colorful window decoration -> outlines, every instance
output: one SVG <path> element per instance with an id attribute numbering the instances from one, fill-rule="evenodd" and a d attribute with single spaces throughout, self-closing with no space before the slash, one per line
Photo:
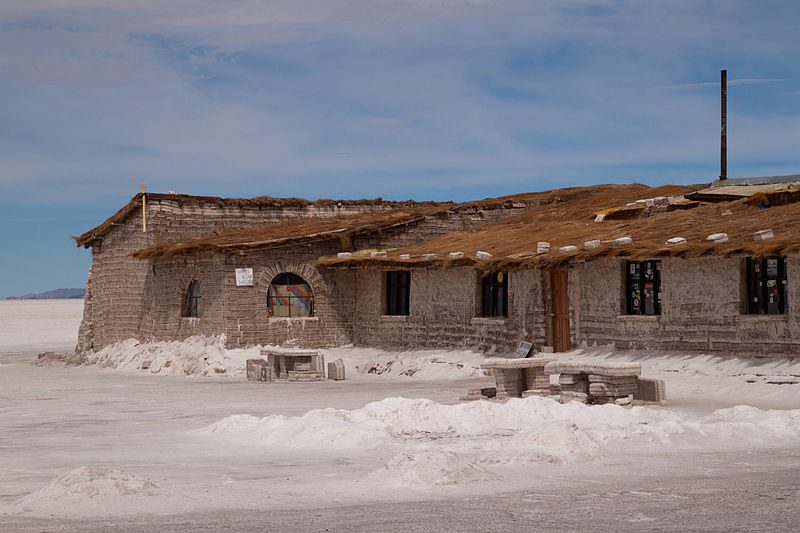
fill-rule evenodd
<path id="1" fill-rule="evenodd" d="M 630 315 L 660 315 L 662 299 L 661 286 L 661 261 L 655 260 L 638 262 L 626 262 L 626 313 Z"/>
<path id="2" fill-rule="evenodd" d="M 311 317 L 314 313 L 314 297 L 310 285 L 301 277 L 292 273 L 281 273 L 274 278 L 270 285 L 267 300 L 268 313 L 270 317 L 283 317 L 290 318 Z"/>
<path id="3" fill-rule="evenodd" d="M 748 314 L 785 314 L 787 309 L 788 286 L 787 281 L 788 259 L 784 257 L 773 256 L 759 259 L 746 258 L 746 280 L 747 302 L 746 310 Z"/>
<path id="4" fill-rule="evenodd" d="M 508 273 L 504 272 L 493 272 L 482 279 L 482 317 L 508 317 Z"/>

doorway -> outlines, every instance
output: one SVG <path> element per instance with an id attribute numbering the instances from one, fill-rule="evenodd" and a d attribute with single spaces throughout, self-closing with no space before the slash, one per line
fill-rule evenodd
<path id="1" fill-rule="evenodd" d="M 568 270 L 564 269 L 550 271 L 551 301 L 552 310 L 551 315 L 552 321 L 551 326 L 552 336 L 552 340 L 554 352 L 563 352 L 567 351 L 571 348 L 570 333 L 569 307 L 568 284 Z"/>

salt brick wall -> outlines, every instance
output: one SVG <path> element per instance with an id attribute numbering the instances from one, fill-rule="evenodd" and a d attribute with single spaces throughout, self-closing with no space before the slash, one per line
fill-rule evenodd
<path id="1" fill-rule="evenodd" d="M 333 285 L 331 273 L 319 271 L 312 265 L 320 253 L 335 253 L 337 244 L 253 252 L 243 255 L 204 254 L 170 259 L 155 262 L 155 274 L 152 283 L 152 330 L 149 338 L 156 340 L 180 340 L 195 334 L 215 335 L 226 334 L 228 347 L 241 347 L 259 344 L 278 344 L 291 343 L 306 347 L 328 347 L 350 343 L 351 329 L 348 321 L 352 308 L 351 296 L 344 279 L 340 286 Z M 269 317 L 267 313 L 267 296 L 270 281 L 280 272 L 293 272 L 304 278 L 312 287 L 315 301 L 313 317 L 292 319 Z M 198 318 L 181 318 L 181 307 L 189 281 L 195 278 L 201 283 L 201 298 Z M 235 268 L 253 268 L 254 285 L 250 287 L 237 287 L 235 281 Z"/>
<path id="2" fill-rule="evenodd" d="M 223 226 L 241 227 L 259 223 L 277 222 L 291 217 L 330 216 L 362 212 L 372 206 L 323 207 L 319 206 L 270 208 L 226 206 L 213 202 L 190 202 L 167 199 L 147 202 L 147 232 L 142 232 L 141 210 L 137 210 L 128 217 L 126 221 L 115 226 L 103 239 L 92 247 L 92 274 L 87 285 L 87 293 L 91 295 L 92 305 L 86 307 L 80 329 L 77 352 L 99 349 L 109 344 L 130 338 L 146 340 L 157 336 L 157 321 L 163 316 L 158 309 L 161 297 L 155 294 L 153 262 L 134 259 L 132 253 L 158 243 L 184 238 L 202 237 Z M 181 338 L 189 331 L 210 332 L 208 321 L 192 324 L 183 324 L 178 334 Z"/>
<path id="3" fill-rule="evenodd" d="M 744 314 L 744 277 L 743 258 L 723 258 L 719 257 L 691 259 L 662 258 L 662 313 L 658 317 L 624 316 L 624 263 L 617 260 L 595 261 L 576 266 L 571 270 L 570 289 L 573 341 L 603 344 L 614 343 L 621 348 L 670 350 L 714 353 L 771 356 L 796 356 L 800 354 L 800 264 L 797 254 L 789 256 L 788 287 L 788 314 L 768 316 Z M 581 283 L 572 283 L 575 276 L 580 277 Z"/>
<path id="4" fill-rule="evenodd" d="M 129 254 L 134 250 L 148 246 L 152 242 L 149 235 L 142 232 L 140 212 L 131 216 L 128 223 L 120 226 L 110 233 L 102 244 L 92 248 L 92 274 L 87 285 L 87 291 L 91 296 L 91 306 L 85 310 L 80 330 L 78 352 L 99 348 L 111 343 L 128 338 L 142 338 L 142 316 L 146 313 L 144 289 L 149 269 L 149 263 L 136 260 Z"/>
<path id="5" fill-rule="evenodd" d="M 203 236 L 222 225 L 237 227 L 301 216 L 329 216 L 343 212 L 335 207 L 279 208 L 227 207 L 164 200 L 148 205 L 148 233 L 141 232 L 141 213 L 134 213 L 93 248 L 93 264 L 87 287 L 87 300 L 79 336 L 78 352 L 130 338 L 166 340 L 182 339 L 195 334 L 227 334 L 229 347 L 292 342 L 311 348 L 349 343 L 390 348 L 441 347 L 512 350 L 521 339 L 539 345 L 552 343 L 549 330 L 549 275 L 535 269 L 509 273 L 509 318 L 486 319 L 479 317 L 480 276 L 471 268 L 412 271 L 410 317 L 384 317 L 384 272 L 367 270 L 342 271 L 318 270 L 313 266 L 318 257 L 343 251 L 338 242 L 236 255 L 204 254 L 161 261 L 139 261 L 129 254 L 159 242 Z M 798 355 L 800 351 L 800 262 L 796 253 L 789 260 L 789 310 L 785 316 L 744 316 L 742 258 L 662 259 L 662 315 L 658 317 L 623 316 L 624 292 L 623 261 L 601 260 L 572 266 L 569 277 L 572 343 L 615 343 L 618 347 L 764 355 Z M 517 213 L 517 209 L 498 209 L 428 217 L 424 220 L 354 240 L 354 249 L 392 247 L 417 243 L 431 237 Z M 266 313 L 266 292 L 271 278 L 280 271 L 297 272 L 311 284 L 315 295 L 315 317 L 308 319 L 269 318 Z M 186 285 L 195 276 L 202 283 L 201 318 L 180 318 Z M 234 268 L 253 267 L 255 287 L 235 287 Z M 346 212 L 358 212 L 365 207 L 352 207 Z"/>
<path id="6" fill-rule="evenodd" d="M 529 340 L 540 346 L 544 342 L 543 303 L 540 272 L 530 270 L 511 273 L 509 280 L 509 319 L 479 317 L 480 277 L 472 268 L 455 268 L 444 270 L 413 270 L 411 275 L 410 316 L 385 316 L 385 272 L 362 270 L 355 271 L 356 296 L 353 340 L 357 345 L 376 346 L 386 348 L 433 348 L 440 347 L 509 350 L 514 348 L 520 340 Z M 353 273 L 337 272 L 337 277 Z"/>
<path id="7" fill-rule="evenodd" d="M 222 255 L 193 256 L 165 261 L 139 260 L 132 257 L 132 253 L 157 243 L 204 236 L 221 227 L 239 227 L 303 217 L 348 215 L 371 209 L 387 209 L 373 206 L 241 207 L 209 202 L 161 199 L 147 203 L 147 233 L 142 232 L 141 211 L 134 212 L 93 247 L 92 275 L 87 284 L 88 301 L 80 329 L 77 351 L 84 352 L 130 338 L 167 340 L 182 339 L 195 334 L 227 334 L 229 344 L 246 345 L 267 342 L 277 344 L 293 340 L 315 346 L 328 346 L 350 342 L 352 327 L 350 318 L 354 304 L 345 282 L 331 283 L 332 273 L 318 274 L 319 293 L 316 318 L 304 320 L 266 319 L 265 310 L 267 280 L 251 290 L 233 287 L 233 265 Z M 487 222 L 518 213 L 521 209 L 498 208 L 490 210 L 470 210 L 428 217 L 421 221 L 391 229 L 373 236 L 354 239 L 353 248 L 374 248 L 404 246 L 437 235 Z M 344 250 L 337 242 L 314 247 L 250 253 L 235 264 L 253 267 L 257 272 L 277 263 L 297 269 L 310 267 L 319 256 L 333 254 Z M 205 309 L 200 319 L 185 319 L 180 316 L 185 288 L 193 276 L 201 279 Z"/>

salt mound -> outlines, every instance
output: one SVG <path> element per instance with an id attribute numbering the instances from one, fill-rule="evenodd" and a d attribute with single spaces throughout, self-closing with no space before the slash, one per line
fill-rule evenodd
<path id="1" fill-rule="evenodd" d="M 281 415 L 274 415 L 261 418 L 245 415 L 233 415 L 200 430 L 199 434 L 213 436 L 234 441 L 239 444 L 278 446 L 311 449 L 332 449 L 369 448 L 390 440 L 391 436 L 380 421 L 367 419 L 359 410 L 351 411 L 328 408 L 312 410 L 300 417 L 289 417 Z"/>
<path id="2" fill-rule="evenodd" d="M 129 339 L 107 346 L 100 350 L 83 355 L 73 364 L 88 364 L 121 370 L 140 371 L 163 375 L 222 376 L 241 377 L 245 375 L 246 359 L 261 357 L 262 346 L 239 349 L 226 349 L 226 335 L 212 336 L 197 335 L 181 341 L 140 342 L 135 339 Z M 328 361 L 343 359 L 348 376 L 365 376 L 396 380 L 416 379 L 422 380 L 463 379 L 484 375 L 480 367 L 484 355 L 469 351 L 424 350 L 418 351 L 393 352 L 374 349 L 345 347 L 320 351 Z"/>
<path id="3" fill-rule="evenodd" d="M 18 500 L 10 506 L 11 512 L 41 514 L 80 514 L 87 509 L 93 509 L 95 514 L 99 508 L 104 513 L 109 514 L 126 500 L 135 500 L 128 503 L 137 504 L 161 494 L 158 485 L 149 480 L 139 478 L 132 474 L 118 470 L 87 466 L 72 470 L 58 476 L 45 487 Z"/>
<path id="4" fill-rule="evenodd" d="M 400 379 L 405 380 L 412 378 L 416 380 L 466 379 L 485 375 L 480 366 L 484 360 L 484 355 L 473 351 L 445 350 L 414 350 L 398 352 L 385 351 L 371 348 L 335 348 L 337 349 L 322 350 L 327 360 L 343 359 L 349 376 L 365 376 L 396 380 Z"/>
<path id="5" fill-rule="evenodd" d="M 244 350 L 226 350 L 225 345 L 226 339 L 225 335 L 208 337 L 203 335 L 190 337 L 182 341 L 166 341 L 141 343 L 135 339 L 130 339 L 110 345 L 96 352 L 90 352 L 84 356 L 84 363 L 117 369 L 146 371 L 154 374 L 173 375 L 217 376 L 243 376 L 245 372 L 246 358 L 259 357 L 259 348 Z"/>
<path id="6" fill-rule="evenodd" d="M 387 465 L 370 473 L 366 478 L 367 482 L 373 482 L 381 485 L 398 486 L 413 488 L 425 488 L 446 485 L 460 485 L 487 482 L 499 480 L 498 476 L 478 465 L 469 462 L 453 452 L 448 450 L 439 450 L 412 454 L 408 453 L 400 453 L 393 457 Z"/>
<path id="7" fill-rule="evenodd" d="M 546 423 L 536 430 L 523 430 L 516 434 L 505 442 L 487 445 L 483 448 L 489 450 L 481 456 L 479 463 L 489 465 L 517 465 L 546 463 L 553 464 L 565 464 L 578 460 L 589 460 L 602 455 L 600 443 L 604 439 L 593 436 L 591 431 L 587 431 L 572 422 L 561 420 Z"/>
<path id="8" fill-rule="evenodd" d="M 388 445 L 410 446 L 423 441 L 445 448 L 473 443 L 472 449 L 484 452 L 480 461 L 485 464 L 504 464 L 553 462 L 562 463 L 577 459 L 595 457 L 626 442 L 639 447 L 650 444 L 689 448 L 699 445 L 737 446 L 743 443 L 768 446 L 800 443 L 800 411 L 765 411 L 745 406 L 719 410 L 708 416 L 698 417 L 666 410 L 641 407 L 627 408 L 613 405 L 589 406 L 575 402 L 563 404 L 544 398 L 531 397 L 523 399 L 511 399 L 503 403 L 483 401 L 444 405 L 425 399 L 388 398 L 354 410 L 320 409 L 312 410 L 300 417 L 270 416 L 261 419 L 246 415 L 234 415 L 201 430 L 201 434 L 234 440 L 238 444 L 262 445 L 325 450 L 383 448 Z"/>

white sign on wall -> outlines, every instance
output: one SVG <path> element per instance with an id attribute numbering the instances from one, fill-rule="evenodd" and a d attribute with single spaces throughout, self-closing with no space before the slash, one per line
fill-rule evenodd
<path id="1" fill-rule="evenodd" d="M 253 286 L 253 268 L 235 268 L 236 284 L 238 286 Z"/>

